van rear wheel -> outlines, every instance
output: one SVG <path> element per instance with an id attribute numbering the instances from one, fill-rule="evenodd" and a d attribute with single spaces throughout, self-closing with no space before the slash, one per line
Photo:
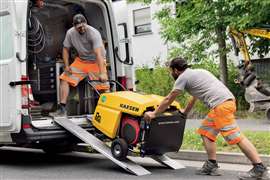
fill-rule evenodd
<path id="1" fill-rule="evenodd" d="M 61 144 L 47 144 L 42 146 L 42 150 L 46 153 L 49 154 L 58 154 L 72 152 L 74 148 L 74 144 L 63 143 Z"/>
<path id="2" fill-rule="evenodd" d="M 48 154 L 58 154 L 72 152 L 72 148 L 68 147 L 61 147 L 53 146 L 50 146 L 42 148 L 43 151 Z"/>

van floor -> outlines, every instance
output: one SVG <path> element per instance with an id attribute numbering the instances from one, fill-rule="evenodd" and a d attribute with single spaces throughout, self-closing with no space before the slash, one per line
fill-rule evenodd
<path id="1" fill-rule="evenodd" d="M 32 124 L 35 128 L 40 129 L 60 129 L 61 127 L 54 121 L 53 117 L 47 116 L 43 116 L 40 118 L 36 118 L 32 120 Z M 81 126 L 82 127 L 92 127 L 92 116 L 94 115 L 90 114 L 92 115 L 87 115 L 71 116 L 67 116 L 68 119 L 74 123 Z"/>

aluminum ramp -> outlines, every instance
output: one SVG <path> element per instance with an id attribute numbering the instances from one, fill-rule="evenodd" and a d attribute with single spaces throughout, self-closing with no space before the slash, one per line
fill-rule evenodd
<path id="1" fill-rule="evenodd" d="M 79 126 L 75 124 L 71 121 L 66 118 L 68 117 L 54 117 L 54 121 L 64 128 L 77 137 L 86 143 L 112 161 L 127 171 L 139 176 L 151 174 L 151 172 L 150 172 L 141 166 L 127 159 L 126 161 L 120 161 L 116 159 L 112 156 L 110 148 L 107 146 L 100 140 Z"/>
<path id="2" fill-rule="evenodd" d="M 172 159 L 166 155 L 162 155 L 160 156 L 150 156 L 152 159 L 166 166 L 176 170 L 178 169 L 182 169 L 186 167 L 185 166 Z"/>
<path id="3" fill-rule="evenodd" d="M 135 163 L 132 159 L 128 157 L 127 160 L 123 161 L 118 160 L 112 156 L 110 148 L 100 140 L 93 135 L 82 128 L 71 121 L 66 118 L 68 117 L 54 117 L 54 121 L 74 135 L 80 139 L 88 145 L 89 145 L 96 150 L 115 163 L 127 171 L 136 175 L 139 176 L 151 174 L 151 172 L 150 172 L 141 166 Z M 186 167 L 165 155 L 160 155 L 162 156 L 150 156 L 152 159 L 164 165 L 173 169 L 182 169 Z"/>

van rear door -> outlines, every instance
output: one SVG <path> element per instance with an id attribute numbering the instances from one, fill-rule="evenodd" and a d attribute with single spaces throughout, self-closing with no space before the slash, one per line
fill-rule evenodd
<path id="1" fill-rule="evenodd" d="M 22 73 L 22 65 L 24 64 L 21 59 L 24 54 L 25 57 L 26 45 L 26 41 L 25 32 L 26 26 L 27 4 L 27 0 L 14 1 L 12 0 L 0 0 L 0 63 L 0 133 L 11 132 L 19 132 L 21 125 L 21 85 L 14 86 L 10 86 L 10 82 L 17 82 L 21 81 Z M 21 21 L 23 17 L 26 21 Z"/>

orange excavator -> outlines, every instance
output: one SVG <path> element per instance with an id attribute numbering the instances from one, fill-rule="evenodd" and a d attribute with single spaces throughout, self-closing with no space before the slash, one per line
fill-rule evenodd
<path id="1" fill-rule="evenodd" d="M 229 27 L 229 33 L 236 55 L 239 59 L 239 66 L 240 74 L 238 80 L 235 81 L 242 85 L 245 89 L 245 97 L 246 101 L 251 105 L 249 111 L 265 110 L 267 119 L 270 120 L 270 58 L 258 59 L 252 59 L 249 52 L 245 37 L 247 35 L 269 39 L 270 41 L 270 27 L 265 27 L 263 28 L 252 28 L 240 31 Z M 241 60 L 239 57 L 239 51 L 241 54 Z"/>

